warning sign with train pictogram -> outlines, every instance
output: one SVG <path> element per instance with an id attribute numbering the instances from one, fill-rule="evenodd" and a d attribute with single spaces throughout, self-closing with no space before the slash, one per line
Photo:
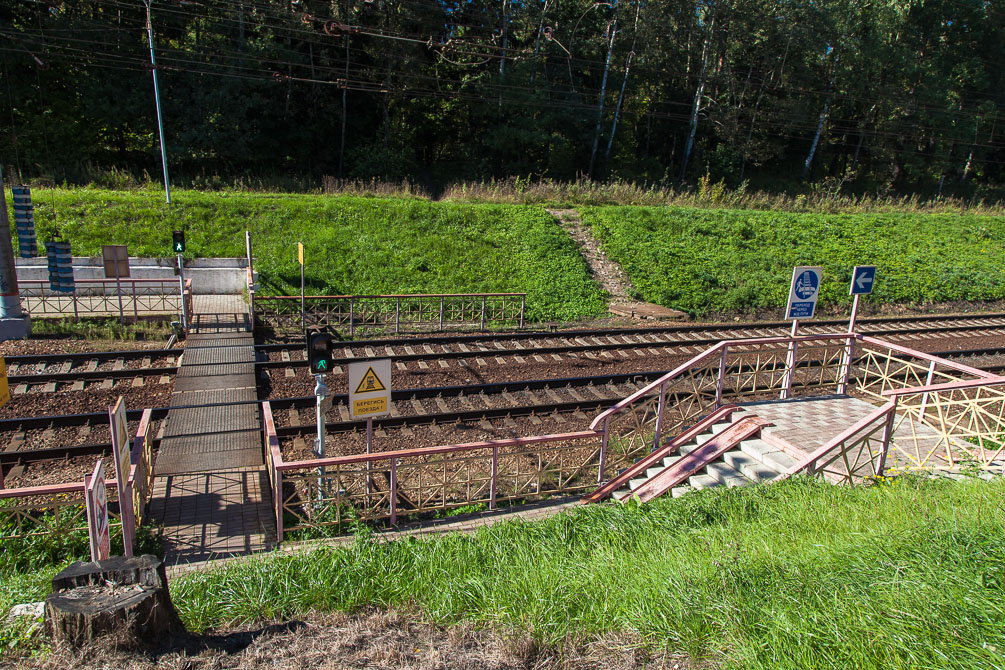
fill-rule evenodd
<path id="1" fill-rule="evenodd" d="M 391 390 L 391 359 L 382 360 L 353 363 L 348 366 L 349 382 L 349 401 L 350 417 L 355 418 L 366 418 L 383 415 L 389 412 Z"/>

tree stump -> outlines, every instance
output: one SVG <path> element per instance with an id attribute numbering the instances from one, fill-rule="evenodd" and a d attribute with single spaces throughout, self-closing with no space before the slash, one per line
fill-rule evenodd
<path id="1" fill-rule="evenodd" d="M 171 602 L 163 562 L 155 556 L 145 555 L 136 557 L 115 557 L 99 562 L 76 562 L 57 574 L 53 581 L 53 592 L 45 601 L 45 627 L 53 639 L 78 648 L 100 638 L 109 637 L 120 647 L 147 647 L 161 644 L 186 631 Z"/>

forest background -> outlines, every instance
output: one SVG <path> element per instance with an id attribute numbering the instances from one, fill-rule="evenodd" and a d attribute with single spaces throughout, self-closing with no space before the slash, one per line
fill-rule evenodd
<path id="1" fill-rule="evenodd" d="M 688 188 L 705 176 L 732 188 L 795 192 L 814 188 L 848 192 L 999 200 L 1005 192 L 1005 124 L 1001 116 L 1005 86 L 1005 6 L 986 0 L 613 0 L 152 0 L 151 11 L 171 182 L 201 188 L 244 184 L 291 190 L 347 179 L 408 181 L 435 195 L 456 181 L 510 178 L 570 180 L 584 177 Z M 143 0 L 29 0 L 0 6 L 0 162 L 21 181 L 118 186 L 146 178 L 160 181 L 160 157 Z"/>

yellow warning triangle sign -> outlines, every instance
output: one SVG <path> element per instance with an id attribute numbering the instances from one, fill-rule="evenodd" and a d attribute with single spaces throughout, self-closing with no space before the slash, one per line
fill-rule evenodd
<path id="1" fill-rule="evenodd" d="M 354 392 L 355 393 L 364 393 L 382 391 L 386 390 L 385 386 L 374 371 L 372 367 L 368 367 L 367 371 L 361 380 Z"/>

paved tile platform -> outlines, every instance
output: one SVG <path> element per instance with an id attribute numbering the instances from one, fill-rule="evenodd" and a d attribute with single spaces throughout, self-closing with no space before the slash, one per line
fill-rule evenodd
<path id="1" fill-rule="evenodd" d="M 272 514 L 271 493 L 263 463 L 262 436 L 253 365 L 255 355 L 246 312 L 203 314 L 197 310 L 206 303 L 197 304 L 175 385 L 154 468 L 155 480 L 150 516 L 163 525 L 168 563 L 182 563 L 260 550 L 275 544 L 275 524 Z M 210 296 L 219 302 L 224 296 Z"/>
<path id="2" fill-rule="evenodd" d="M 739 403 L 742 408 L 774 424 L 764 429 L 764 433 L 776 436 L 809 454 L 879 408 L 878 406 L 846 395 L 830 395 L 814 397 L 744 403 Z M 935 445 L 940 438 L 938 433 L 929 426 L 916 422 L 902 422 L 898 420 L 899 425 L 892 437 L 892 444 L 888 453 L 886 469 L 907 465 L 908 461 L 895 447 L 900 446 L 915 452 L 915 437 L 923 449 L 926 445 Z"/>

